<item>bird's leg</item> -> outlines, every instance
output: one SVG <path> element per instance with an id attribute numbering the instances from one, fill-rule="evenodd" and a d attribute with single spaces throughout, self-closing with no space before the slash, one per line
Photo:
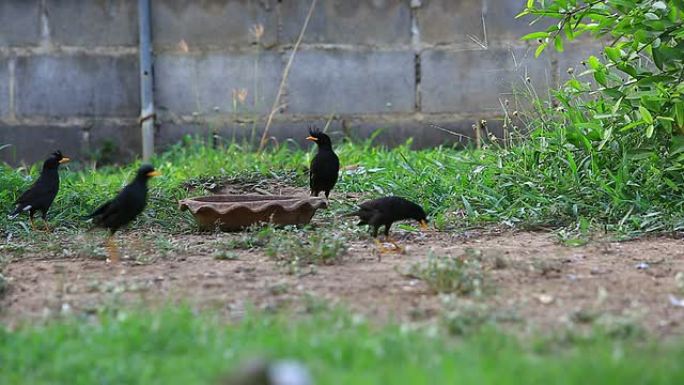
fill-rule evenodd
<path id="1" fill-rule="evenodd" d="M 52 231 L 47 220 L 47 215 L 44 211 L 42 214 L 42 218 L 44 223 L 45 229 L 46 232 L 50 232 Z"/>
<path id="2" fill-rule="evenodd" d="M 386 245 L 384 245 L 379 239 L 375 238 L 374 241 L 378 249 L 379 254 L 378 258 L 380 261 L 380 255 L 384 253 L 388 253 L 392 251 L 384 246 Z"/>
<path id="3" fill-rule="evenodd" d="M 390 238 L 389 232 L 391 225 L 391 223 L 385 225 L 385 229 L 384 233 L 385 237 L 385 241 L 393 245 L 394 247 L 393 251 L 399 253 L 403 252 L 403 248 L 397 244 L 397 243 L 391 236 Z"/>
<path id="4" fill-rule="evenodd" d="M 112 263 L 118 263 L 120 259 L 119 256 L 119 252 L 115 242 L 114 239 L 113 235 L 108 236 L 108 237 L 106 242 L 109 256 L 108 260 Z"/>
<path id="5" fill-rule="evenodd" d="M 386 241 L 394 246 L 394 251 L 399 253 L 403 252 L 403 248 L 399 245 L 397 243 L 392 237 L 388 236 L 386 236 L 385 239 Z"/>
<path id="6" fill-rule="evenodd" d="M 395 247 L 392 249 L 387 249 L 388 251 L 393 252 L 400 253 L 404 251 L 397 243 L 391 236 L 390 238 L 389 231 L 390 227 L 392 227 L 392 223 L 385 225 L 385 242 L 392 244 Z"/>
<path id="7" fill-rule="evenodd" d="M 29 217 L 29 221 L 31 225 L 32 230 L 36 231 L 36 229 L 35 225 L 33 221 L 33 215 L 30 214 Z"/>
<path id="8" fill-rule="evenodd" d="M 383 243 L 378 240 L 378 233 L 379 227 L 374 224 L 370 224 L 371 230 L 371 236 L 372 236 L 380 254 L 388 252 L 388 250 L 383 244 Z"/>

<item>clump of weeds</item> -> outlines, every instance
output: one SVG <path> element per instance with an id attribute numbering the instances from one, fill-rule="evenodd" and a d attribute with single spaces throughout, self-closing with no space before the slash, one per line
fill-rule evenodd
<path id="1" fill-rule="evenodd" d="M 347 239 L 339 234 L 324 232 L 311 232 L 305 233 L 298 231 L 287 231 L 287 229 L 279 231 L 279 236 L 272 237 L 265 249 L 265 253 L 270 257 L 289 269 L 290 273 L 295 273 L 299 272 L 301 268 L 306 266 L 329 265 L 339 263 L 348 250 Z"/>
<path id="2" fill-rule="evenodd" d="M 442 294 L 450 294 L 452 293 L 465 296 L 471 295 L 478 296 L 482 294 L 485 285 L 486 277 L 486 271 L 483 265 L 481 253 L 475 250 L 467 250 L 464 254 L 458 257 L 448 256 L 439 256 L 432 254 L 429 255 L 427 261 L 414 264 L 408 271 L 408 276 L 424 281 L 432 292 Z"/>

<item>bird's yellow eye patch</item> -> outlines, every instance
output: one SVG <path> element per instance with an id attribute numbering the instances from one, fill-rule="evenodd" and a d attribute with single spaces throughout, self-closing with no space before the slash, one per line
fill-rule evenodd
<path id="1" fill-rule="evenodd" d="M 319 139 L 317 138 L 312 136 L 309 136 L 305 139 L 307 140 L 316 141 Z"/>
<path id="2" fill-rule="evenodd" d="M 428 225 L 427 221 L 423 220 L 422 221 L 421 219 L 420 224 L 421 229 L 425 230 L 428 229 Z"/>
<path id="3" fill-rule="evenodd" d="M 60 160 L 59 161 L 60 164 L 67 163 L 70 161 L 70 158 L 66 157 L 64 157 Z"/>
<path id="4" fill-rule="evenodd" d="M 163 175 L 160 172 L 155 170 L 156 171 L 152 171 L 146 174 L 149 177 L 153 177 Z"/>

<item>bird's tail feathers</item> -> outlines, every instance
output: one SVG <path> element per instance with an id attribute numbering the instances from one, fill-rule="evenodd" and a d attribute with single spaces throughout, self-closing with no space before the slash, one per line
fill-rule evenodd
<path id="1" fill-rule="evenodd" d="M 30 210 L 33 207 L 30 205 L 23 206 L 20 204 L 18 204 L 13 212 L 8 215 L 8 218 L 11 219 L 15 219 L 21 212 Z"/>
<path id="2" fill-rule="evenodd" d="M 343 214 L 340 216 L 345 217 L 357 216 L 359 215 L 361 211 L 359 210 L 357 210 L 355 211 Z"/>

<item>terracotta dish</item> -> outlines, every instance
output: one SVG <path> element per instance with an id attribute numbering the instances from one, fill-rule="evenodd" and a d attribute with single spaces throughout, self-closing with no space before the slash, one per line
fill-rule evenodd
<path id="1" fill-rule="evenodd" d="M 181 211 L 187 210 L 191 211 L 201 229 L 210 229 L 217 226 L 223 231 L 238 231 L 253 225 L 261 223 L 269 223 L 277 225 L 303 225 L 308 224 L 317 209 L 327 207 L 327 203 L 322 198 L 307 197 L 254 195 L 213 195 L 180 200 L 179 205 Z"/>

